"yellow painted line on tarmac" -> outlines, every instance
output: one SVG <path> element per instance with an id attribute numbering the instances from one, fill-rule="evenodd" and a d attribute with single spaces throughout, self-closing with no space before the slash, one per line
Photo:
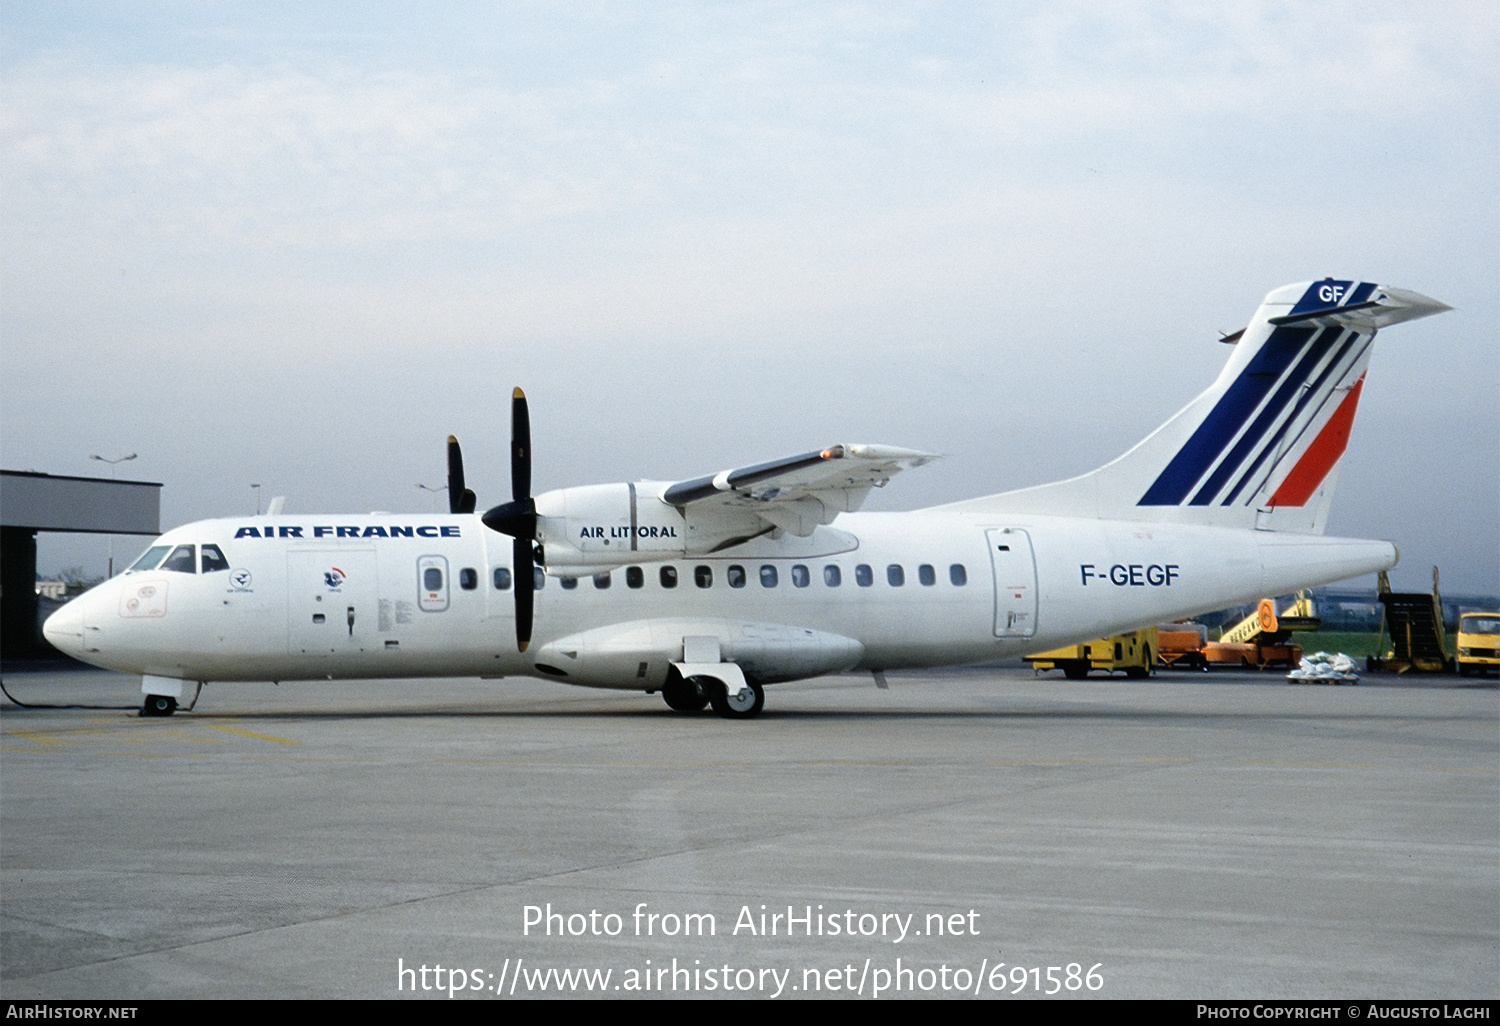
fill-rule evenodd
<path id="1" fill-rule="evenodd" d="M 65 746 L 68 742 L 53 732 L 26 730 L 13 730 L 6 732 L 8 736 L 17 738 L 39 746 L 50 747 Z"/>
<path id="2" fill-rule="evenodd" d="M 212 729 L 232 734 L 289 746 L 299 746 L 301 742 L 235 728 L 213 724 L 206 724 Z"/>

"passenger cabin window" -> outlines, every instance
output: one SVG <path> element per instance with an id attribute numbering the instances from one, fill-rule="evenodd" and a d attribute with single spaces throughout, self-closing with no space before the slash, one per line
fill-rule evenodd
<path id="1" fill-rule="evenodd" d="M 678 582 L 678 572 L 676 568 L 672 566 L 663 566 L 659 572 L 659 576 L 661 587 L 668 589 L 675 588 Z"/>
<path id="2" fill-rule="evenodd" d="M 476 570 L 472 568 L 461 568 L 459 576 L 460 589 L 474 591 L 478 586 L 478 575 Z"/>
<path id="3" fill-rule="evenodd" d="M 593 581 L 594 585 L 597 590 L 606 590 L 611 587 L 612 580 L 610 572 L 604 572 L 593 576 Z"/>
<path id="4" fill-rule="evenodd" d="M 496 567 L 493 571 L 493 585 L 496 590 L 509 590 L 512 583 L 511 571 L 507 568 L 503 567 Z"/>
<path id="5" fill-rule="evenodd" d="M 919 566 L 919 580 L 922 586 L 934 586 L 936 581 L 936 575 L 934 567 L 929 564 L 923 564 Z"/>
<path id="6" fill-rule="evenodd" d="M 804 588 L 809 586 L 810 582 L 810 573 L 807 566 L 798 564 L 791 567 L 791 577 L 793 585 L 798 588 Z"/>
<path id="7" fill-rule="evenodd" d="M 873 571 L 870 565 L 864 564 L 858 564 L 855 569 L 855 575 L 856 583 L 861 587 L 870 587 L 873 583 Z"/>
<path id="8" fill-rule="evenodd" d="M 839 566 L 835 565 L 825 565 L 823 573 L 825 585 L 829 587 L 839 587 L 841 584 L 841 570 Z"/>
<path id="9" fill-rule="evenodd" d="M 546 580 L 546 576 L 541 567 L 534 567 L 533 571 L 534 589 L 537 593 L 543 590 Z"/>
<path id="10" fill-rule="evenodd" d="M 132 572 L 155 569 L 165 555 L 171 550 L 171 546 L 165 545 L 149 547 L 128 570 Z"/>
<path id="11" fill-rule="evenodd" d="M 164 571 L 179 572 L 189 574 L 196 573 L 195 545 L 178 545 L 162 564 L 159 569 Z"/>
<path id="12" fill-rule="evenodd" d="M 205 574 L 230 569 L 230 564 L 216 544 L 206 544 L 201 547 L 201 572 Z"/>
<path id="13" fill-rule="evenodd" d="M 773 565 L 762 565 L 759 572 L 761 585 L 766 588 L 775 588 L 779 581 L 777 568 Z"/>
<path id="14" fill-rule="evenodd" d="M 626 569 L 626 579 L 627 587 L 634 589 L 638 589 L 643 587 L 644 579 L 644 573 L 641 567 L 635 566 L 631 566 Z"/>
<path id="15" fill-rule="evenodd" d="M 700 588 L 706 589 L 711 587 L 713 582 L 713 575 L 711 567 L 704 565 L 699 565 L 694 568 L 694 574 L 695 584 Z"/>
<path id="16" fill-rule="evenodd" d="M 429 567 L 424 570 L 423 577 L 423 585 L 426 590 L 430 592 L 441 592 L 443 584 L 443 575 L 441 570 L 437 567 Z"/>
<path id="17" fill-rule="evenodd" d="M 905 581 L 904 570 L 902 566 L 898 564 L 892 564 L 887 566 L 887 576 L 888 582 L 891 587 L 900 587 L 904 585 Z"/>
<path id="18" fill-rule="evenodd" d="M 743 588 L 746 583 L 746 573 L 744 567 L 739 565 L 731 565 L 727 568 L 726 575 L 727 582 L 731 588 Z"/>
<path id="19" fill-rule="evenodd" d="M 577 588 L 579 580 L 575 577 L 560 577 L 560 586 L 565 590 L 572 590 Z"/>
<path id="20" fill-rule="evenodd" d="M 967 576 L 965 567 L 961 564 L 952 564 L 950 567 L 950 581 L 955 586 L 964 586 L 967 582 Z"/>

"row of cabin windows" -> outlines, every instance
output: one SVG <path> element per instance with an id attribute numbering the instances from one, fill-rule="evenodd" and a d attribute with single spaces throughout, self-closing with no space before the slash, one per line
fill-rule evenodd
<path id="1" fill-rule="evenodd" d="M 216 544 L 151 546 L 129 569 L 133 571 L 153 570 L 186 573 L 209 573 L 230 569 L 230 564 Z M 725 578 L 730 588 L 738 589 L 747 586 L 749 576 L 744 565 L 733 564 L 726 567 Z M 780 582 L 781 571 L 776 565 L 762 563 L 757 572 L 762 588 L 776 588 Z M 806 588 L 812 583 L 812 572 L 806 564 L 793 564 L 788 575 L 794 588 Z M 693 567 L 693 579 L 697 587 L 707 589 L 713 586 L 713 567 L 701 564 Z M 829 587 L 841 587 L 843 578 L 842 569 L 836 563 L 822 566 L 823 583 Z M 906 582 L 906 572 L 901 564 L 890 564 L 885 569 L 886 582 L 892 587 L 903 587 Z M 871 587 L 875 580 L 875 571 L 869 564 L 857 564 L 854 571 L 855 583 L 861 587 Z M 679 584 L 679 571 L 674 565 L 659 567 L 660 586 L 670 590 Z M 625 569 L 626 586 L 632 589 L 643 588 L 646 572 L 638 565 Z M 478 572 L 471 567 L 459 570 L 459 585 L 464 590 L 476 590 L 479 580 Z M 511 570 L 497 566 L 493 572 L 493 585 L 498 590 L 508 590 L 512 583 Z M 424 573 L 424 586 L 433 592 L 442 588 L 442 570 L 430 566 Z M 932 564 L 921 564 L 917 569 L 917 579 L 922 586 L 936 585 L 937 573 Z M 964 565 L 955 563 L 948 568 L 949 582 L 956 587 L 968 584 Z M 593 577 L 595 589 L 604 590 L 612 585 L 612 574 L 607 572 Z M 566 590 L 577 589 L 578 577 L 562 577 L 559 585 Z M 534 570 L 537 591 L 544 586 L 545 576 L 541 569 Z"/>
<path id="2" fill-rule="evenodd" d="M 750 579 L 743 565 L 732 564 L 725 569 L 725 580 L 732 589 L 744 588 Z M 762 564 L 757 572 L 762 588 L 775 588 L 780 584 L 781 568 L 771 564 Z M 790 567 L 788 575 L 794 588 L 807 588 L 814 576 L 807 565 L 795 564 Z M 693 567 L 693 580 L 697 587 L 707 589 L 713 586 L 714 571 L 711 566 L 701 564 Z M 906 585 L 906 570 L 901 564 L 890 564 L 885 569 L 886 583 L 893 588 Z M 828 587 L 840 587 L 843 582 L 843 571 L 839 565 L 827 564 L 822 567 L 823 584 Z M 861 587 L 871 587 L 875 581 L 875 569 L 867 564 L 858 564 L 854 569 L 855 584 Z M 670 589 L 678 586 L 679 572 L 675 566 L 661 566 L 658 573 L 661 588 Z M 625 569 L 626 586 L 632 589 L 643 588 L 645 581 L 645 570 L 638 566 L 632 566 Z M 921 564 L 917 569 L 917 579 L 921 586 L 934 586 L 937 582 L 937 570 L 932 564 Z M 493 583 L 496 590 L 509 590 L 513 582 L 510 568 L 496 567 L 493 572 Z M 948 568 L 949 581 L 954 586 L 964 586 L 968 583 L 965 565 L 956 563 Z M 478 584 L 473 569 L 460 570 L 460 586 L 470 591 Z M 595 589 L 604 590 L 611 587 L 613 574 L 606 572 L 592 577 Z M 562 577 L 559 585 L 566 590 L 576 589 L 580 580 L 575 577 Z M 540 591 L 546 579 L 543 571 L 538 567 L 535 572 L 535 588 Z"/>

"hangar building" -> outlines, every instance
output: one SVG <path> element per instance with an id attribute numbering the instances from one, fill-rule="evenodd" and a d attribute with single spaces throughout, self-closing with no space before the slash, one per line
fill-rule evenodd
<path id="1" fill-rule="evenodd" d="M 37 636 L 38 603 L 36 592 L 36 537 L 39 531 L 157 536 L 160 532 L 160 483 L 49 475 L 44 473 L 0 470 L 0 654 L 7 658 L 25 658 L 50 650 Z"/>

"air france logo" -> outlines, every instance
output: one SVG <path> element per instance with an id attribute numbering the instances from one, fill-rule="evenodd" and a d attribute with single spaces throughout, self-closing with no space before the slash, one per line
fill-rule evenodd
<path id="1" fill-rule="evenodd" d="M 238 568 L 231 572 L 230 580 L 233 587 L 238 590 L 249 590 L 252 582 L 252 577 L 251 573 L 248 569 Z"/>
<path id="2" fill-rule="evenodd" d="M 324 580 L 329 589 L 335 591 L 339 589 L 346 579 L 346 573 L 337 567 L 333 567 L 324 572 Z"/>

